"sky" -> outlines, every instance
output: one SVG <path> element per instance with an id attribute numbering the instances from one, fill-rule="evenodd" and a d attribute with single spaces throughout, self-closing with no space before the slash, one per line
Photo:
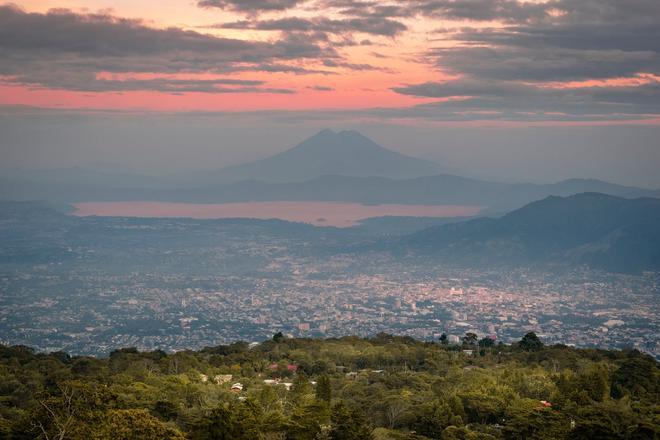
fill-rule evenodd
<path id="1" fill-rule="evenodd" d="M 618 181 L 660 187 L 658 143 L 660 123 L 660 3 L 656 0 L 410 0 L 388 1 L 356 0 L 27 0 L 0 4 L 0 147 L 4 167 L 40 167 L 113 163 L 143 171 L 220 167 L 264 156 L 292 146 L 319 128 L 358 128 L 388 148 L 446 163 L 462 173 L 511 180 L 555 180 L 564 176 L 610 178 Z"/>

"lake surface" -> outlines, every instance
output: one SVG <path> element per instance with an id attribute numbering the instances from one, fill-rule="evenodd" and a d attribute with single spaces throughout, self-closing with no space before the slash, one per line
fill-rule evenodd
<path id="1" fill-rule="evenodd" d="M 280 219 L 289 221 L 307 223 L 319 226 L 349 227 L 366 218 L 388 216 L 441 217 L 459 217 L 476 215 L 480 211 L 480 207 L 455 205 L 401 205 L 397 204 L 365 205 L 357 203 L 304 201 L 250 202 L 238 203 L 204 204 L 138 201 L 139 202 L 88 202 L 76 203 L 74 215 L 81 216 L 99 216 L 169 218 L 221 219 L 228 218 Z"/>

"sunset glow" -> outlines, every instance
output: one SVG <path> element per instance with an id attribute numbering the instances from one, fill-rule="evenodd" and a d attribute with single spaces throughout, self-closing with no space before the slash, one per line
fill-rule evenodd
<path id="1" fill-rule="evenodd" d="M 612 8 L 622 8 L 618 18 L 588 2 L 561 0 L 531 2 L 495 0 L 475 8 L 467 1 L 355 2 L 347 0 L 238 1 L 234 0 L 162 1 L 156 9 L 148 2 L 120 0 L 25 0 L 0 6 L 0 46 L 6 55 L 0 63 L 0 105 L 57 108 L 168 111 L 215 111 L 400 109 L 400 113 L 376 116 L 388 119 L 418 119 L 432 121 L 486 120 L 523 120 L 576 122 L 657 120 L 657 102 L 649 99 L 659 88 L 658 56 L 648 39 L 636 38 L 636 31 L 653 25 L 653 2 L 637 2 L 638 9 L 625 9 L 622 2 L 612 1 Z M 616 29 L 622 40 L 597 36 Z M 571 39 L 581 42 L 568 47 Z"/>

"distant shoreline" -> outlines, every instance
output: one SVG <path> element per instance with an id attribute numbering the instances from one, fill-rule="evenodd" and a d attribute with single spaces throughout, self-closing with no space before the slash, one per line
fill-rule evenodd
<path id="1" fill-rule="evenodd" d="M 226 203 L 207 204 L 146 201 L 130 201 L 126 202 L 82 202 L 73 204 L 75 211 L 71 214 L 82 217 L 86 216 L 119 217 L 161 218 L 223 219 L 232 218 L 278 219 L 311 224 L 316 226 L 351 227 L 368 218 L 390 216 L 413 217 L 434 217 L 441 218 L 474 216 L 481 211 L 482 207 L 465 205 L 415 205 L 391 204 L 369 205 L 351 202 L 283 201 Z"/>

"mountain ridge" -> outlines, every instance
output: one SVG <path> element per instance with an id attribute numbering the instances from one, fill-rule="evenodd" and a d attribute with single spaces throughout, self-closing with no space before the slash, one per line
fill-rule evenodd
<path id="1" fill-rule="evenodd" d="M 566 197 L 552 196 L 530 203 L 499 218 L 483 218 L 431 227 L 402 238 L 399 243 L 399 251 L 422 255 L 434 256 L 440 260 L 464 264 L 517 264 L 586 265 L 609 271 L 636 272 L 647 270 L 660 270 L 660 199 L 648 197 L 629 199 L 598 193 L 582 193 Z"/>
<path id="2" fill-rule="evenodd" d="M 232 183 L 209 185 L 202 187 L 172 187 L 156 188 L 134 187 L 108 187 L 91 183 L 82 185 L 76 177 L 70 183 L 59 181 L 14 181 L 10 179 L 0 179 L 0 200 L 50 200 L 69 203 L 88 201 L 147 201 L 206 203 L 218 203 L 264 201 L 323 201 L 352 202 L 368 204 L 418 204 L 422 205 L 447 204 L 482 206 L 484 215 L 500 215 L 550 195 L 564 196 L 586 192 L 600 192 L 622 197 L 660 197 L 660 190 L 646 189 L 620 185 L 593 179 L 572 179 L 550 184 L 516 183 L 498 183 L 447 174 L 428 176 L 399 180 L 383 177 L 352 177 L 333 175 L 323 175 L 303 182 L 269 183 L 254 179 Z"/>
<path id="3" fill-rule="evenodd" d="M 265 201 L 304 201 L 351 202 L 368 204 L 466 205 L 482 207 L 482 215 L 500 215 L 550 195 L 563 196 L 585 192 L 599 192 L 623 197 L 660 196 L 660 189 L 655 190 L 619 185 L 595 179 L 571 179 L 549 184 L 492 182 L 438 171 L 439 165 L 386 149 L 354 130 L 334 131 L 326 129 L 283 152 L 264 159 L 228 168 L 224 172 L 199 173 L 187 177 L 179 176 L 162 177 L 92 171 L 80 167 L 58 170 L 38 170 L 4 174 L 0 178 L 0 200 L 50 200 L 70 203 L 90 201 L 146 201 L 210 203 Z"/>

